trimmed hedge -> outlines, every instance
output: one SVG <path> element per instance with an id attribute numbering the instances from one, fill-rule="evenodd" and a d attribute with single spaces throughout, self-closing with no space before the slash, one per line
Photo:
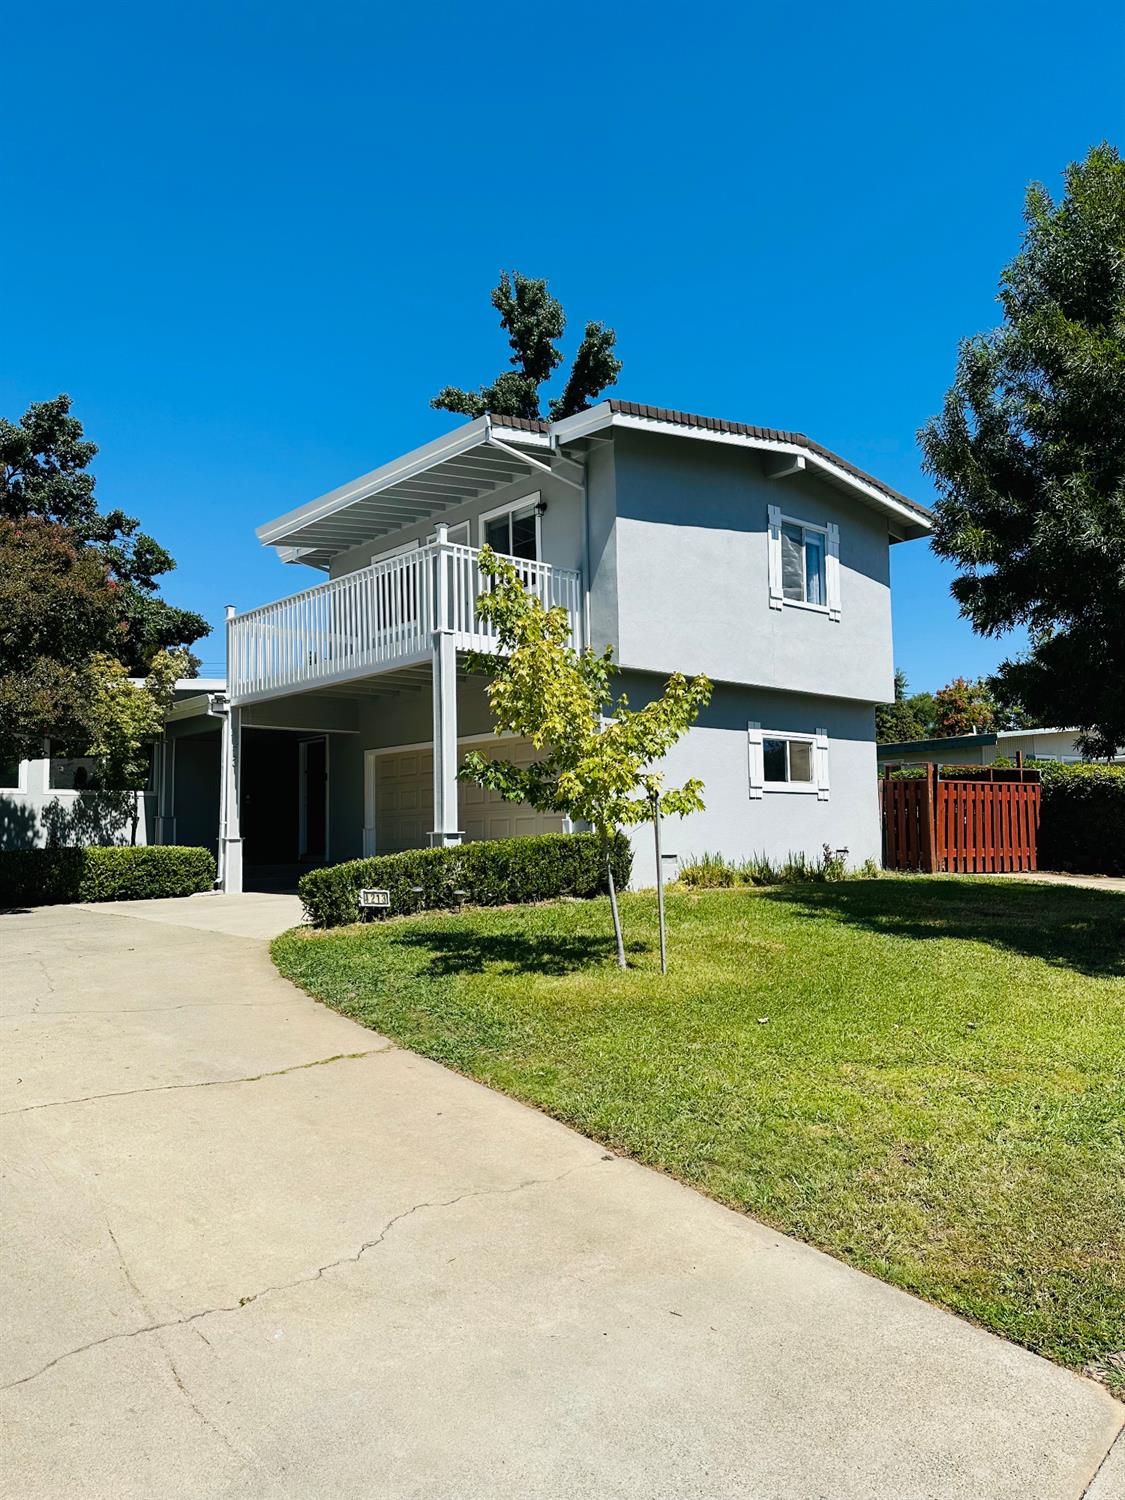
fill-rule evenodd
<path id="1" fill-rule="evenodd" d="M 1041 772 L 1041 816 L 1037 860 L 1041 869 L 1125 876 L 1125 765 L 1085 763 L 1037 762 L 1035 768 Z"/>
<path id="2" fill-rule="evenodd" d="M 479 841 L 455 847 L 412 851 L 360 859 L 306 873 L 297 886 L 309 921 L 317 927 L 336 927 L 359 920 L 358 892 L 361 887 L 389 889 L 392 915 L 468 904 L 486 906 L 527 903 L 563 896 L 591 897 L 607 890 L 603 849 L 597 834 L 579 833 Z M 619 833 L 612 847 L 614 879 L 620 889 L 628 884 L 633 854 L 628 839 Z"/>
<path id="3" fill-rule="evenodd" d="M 182 846 L 93 846 L 0 851 L 0 907 L 29 906 L 75 902 L 96 902 L 180 896 L 212 889 L 216 874 L 215 859 L 207 849 Z"/>

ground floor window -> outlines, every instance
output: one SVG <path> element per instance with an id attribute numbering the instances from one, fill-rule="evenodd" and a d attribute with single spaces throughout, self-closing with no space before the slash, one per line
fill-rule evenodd
<path id="1" fill-rule="evenodd" d="M 749 796 L 759 798 L 771 792 L 810 793 L 826 801 L 829 793 L 829 744 L 827 730 L 819 728 L 813 733 L 763 729 L 759 723 L 749 723 L 748 729 Z"/>
<path id="2" fill-rule="evenodd" d="M 814 778 L 813 753 L 813 743 L 811 739 L 770 736 L 763 735 L 763 762 L 765 785 L 798 783 L 812 785 Z"/>

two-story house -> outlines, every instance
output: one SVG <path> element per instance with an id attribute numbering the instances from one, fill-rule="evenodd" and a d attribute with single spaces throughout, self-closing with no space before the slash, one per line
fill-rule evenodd
<path id="1" fill-rule="evenodd" d="M 465 652 L 495 647 L 476 615 L 481 544 L 518 559 L 529 589 L 568 610 L 574 642 L 612 646 L 632 703 L 658 693 L 670 672 L 706 673 L 716 685 L 711 703 L 667 760 L 669 778 L 700 776 L 707 809 L 668 830 L 668 844 L 681 855 L 712 849 L 730 857 L 847 848 L 850 863 L 879 857 L 874 706 L 893 697 L 889 546 L 928 533 L 928 511 L 804 436 L 612 400 L 557 423 L 484 416 L 259 528 L 258 536 L 289 562 L 321 570 L 328 578 L 272 604 L 229 614 L 227 689 L 174 710 L 159 788 L 165 836 L 184 837 L 183 813 L 198 823 L 207 777 L 199 736 L 222 745 L 218 805 L 220 875 L 225 890 L 241 889 L 244 866 L 346 859 L 360 854 L 559 829 L 561 819 L 505 803 L 456 777 L 463 750 L 493 740 L 482 680 L 466 672 Z M 651 836 L 637 837 L 636 882 L 652 883 Z M 502 754 L 531 755 L 531 746 L 508 742 Z"/>

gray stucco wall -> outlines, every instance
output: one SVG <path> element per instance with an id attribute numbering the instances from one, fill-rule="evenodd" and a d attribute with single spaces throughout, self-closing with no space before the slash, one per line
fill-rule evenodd
<path id="1" fill-rule="evenodd" d="M 131 837 L 133 794 L 84 792 L 50 788 L 50 759 L 41 758 L 24 762 L 21 768 L 22 789 L 0 789 L 0 850 L 44 847 L 48 845 L 129 844 Z M 155 796 L 145 792 L 140 796 L 136 842 L 143 845 L 154 840 Z"/>
<path id="2" fill-rule="evenodd" d="M 893 696 L 888 529 L 881 515 L 806 473 L 777 480 L 764 477 L 760 456 L 739 448 L 648 433 L 622 432 L 613 441 L 615 537 L 605 552 L 606 565 L 616 567 L 618 626 L 614 642 L 622 666 L 659 672 L 703 672 L 718 680 L 877 702 Z M 773 504 L 792 517 L 821 526 L 834 521 L 840 528 L 841 620 L 798 607 L 769 608 L 768 507 Z"/>
<path id="3" fill-rule="evenodd" d="M 881 859 L 881 849 L 872 707 L 836 699 L 720 685 L 697 722 L 661 765 L 670 786 L 694 776 L 704 781 L 705 812 L 665 822 L 664 849 L 685 861 L 689 856 L 715 851 L 730 859 L 742 859 L 759 852 L 781 859 L 793 851 L 819 857 L 823 844 L 848 849 L 848 864 Z M 757 721 L 765 730 L 813 733 L 820 727 L 828 731 L 830 792 L 826 802 L 807 792 L 766 790 L 761 798 L 750 798 L 747 725 Z M 634 885 L 647 886 L 656 882 L 652 826 L 647 824 L 634 832 Z M 637 707 L 662 690 L 660 679 L 624 673 L 622 683 Z"/>

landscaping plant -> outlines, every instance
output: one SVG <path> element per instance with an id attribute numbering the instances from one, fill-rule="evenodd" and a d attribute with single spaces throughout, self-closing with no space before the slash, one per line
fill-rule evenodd
<path id="1" fill-rule="evenodd" d="M 206 848 L 183 846 L 92 846 L 43 848 L 0 851 L 0 907 L 33 906 L 73 902 L 92 902 L 173 897 L 211 890 L 217 872 L 213 855 Z"/>
<path id="2" fill-rule="evenodd" d="M 359 890 L 367 886 L 389 891 L 391 915 L 470 905 L 488 906 L 536 902 L 559 897 L 590 897 L 606 893 L 607 879 L 603 845 L 595 834 L 581 833 L 484 840 L 464 845 L 379 855 L 310 871 L 302 876 L 298 887 L 308 921 L 315 927 L 343 926 L 357 921 Z M 628 839 L 619 834 L 609 850 L 614 880 L 623 885 L 628 882 L 632 855 Z"/>
<path id="3" fill-rule="evenodd" d="M 693 777 L 677 788 L 664 787 L 662 773 L 651 769 L 681 738 L 711 695 L 709 679 L 673 674 L 660 697 L 634 710 L 624 693 L 614 695 L 610 682 L 616 670 L 611 651 L 576 650 L 568 644 L 570 628 L 566 610 L 546 607 L 526 589 L 515 566 L 486 547 L 480 551 L 480 571 L 490 581 L 477 602 L 478 615 L 497 630 L 501 655 L 476 658 L 478 667 L 489 674 L 487 693 L 496 731 L 529 740 L 543 758 L 526 767 L 474 751 L 465 757 L 459 776 L 476 781 L 510 801 L 561 814 L 590 826 L 602 841 L 619 967 L 626 963 L 611 850 L 619 829 L 649 821 L 657 808 L 664 815 L 684 815 L 703 808 L 703 783 Z"/>

